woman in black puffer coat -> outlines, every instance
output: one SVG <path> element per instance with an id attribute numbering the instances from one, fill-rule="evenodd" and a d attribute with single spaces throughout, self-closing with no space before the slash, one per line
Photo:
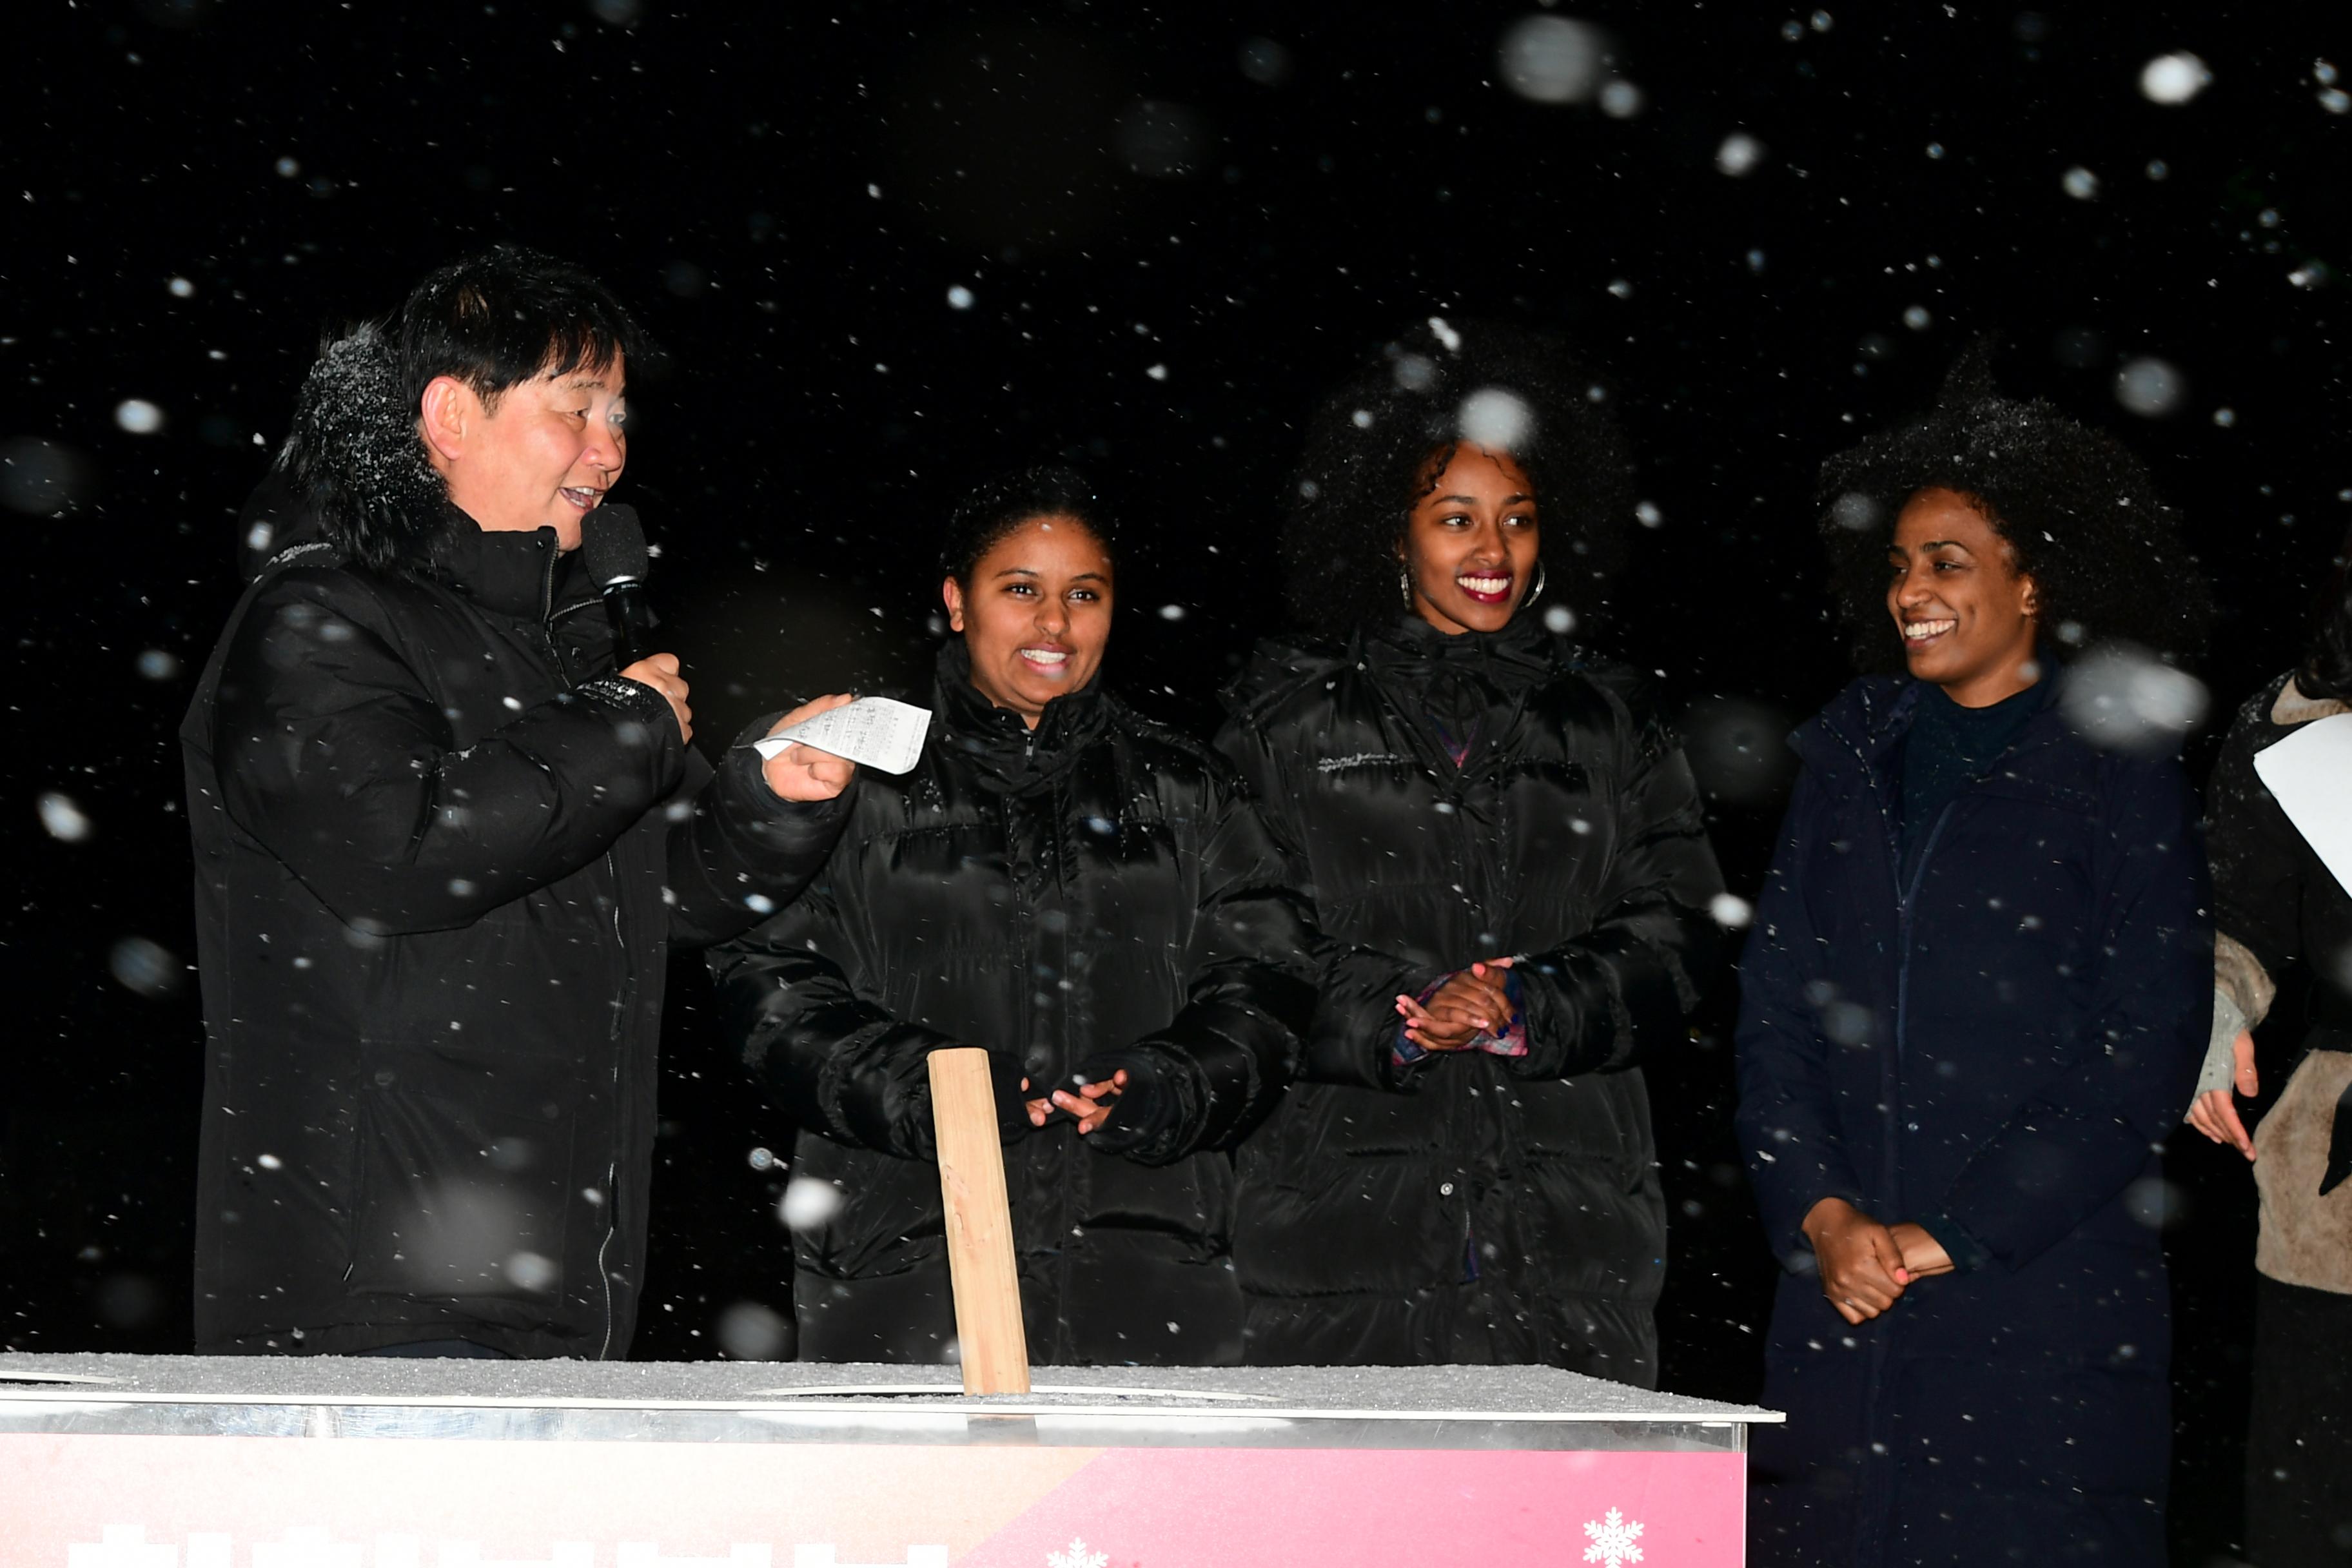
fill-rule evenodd
<path id="1" fill-rule="evenodd" d="M 1311 436 L 1286 542 L 1293 609 L 1322 635 L 1265 644 L 1228 698 L 1233 715 L 1219 742 L 1251 781 L 1329 941 L 1298 1087 L 1242 1154 L 1234 1256 L 1249 1306 L 1249 1360 L 1262 1363 L 1545 1363 L 1645 1385 L 1658 1377 L 1653 1308 L 1664 1274 L 1665 1217 L 1639 1058 L 1680 1044 L 1717 944 L 1709 903 L 1723 891 L 1689 771 L 1632 672 L 1599 662 L 1565 634 L 1600 609 L 1616 531 L 1629 509 L 1619 443 L 1580 375 L 1544 342 L 1435 321 L 1391 349 L 1325 407 Z"/>
<path id="2" fill-rule="evenodd" d="M 1312 993 L 1307 913 L 1230 768 L 1206 748 L 1139 716 L 1093 679 L 1109 633 L 1113 573 L 1102 518 L 1079 476 L 1047 468 L 996 481 L 960 507 L 943 562 L 953 639 L 940 653 L 932 732 L 914 770 L 897 779 L 865 770 L 840 846 L 810 893 L 711 959 L 730 1034 L 801 1126 L 793 1173 L 839 1189 L 837 1211 L 797 1233 L 795 1300 L 803 1360 L 937 1362 L 951 1349 L 954 1321 L 927 1080 L 929 1053 L 952 1045 L 987 1047 L 994 1066 L 1030 1358 L 1047 1363 L 1233 1363 L 1241 1354 L 1241 1301 L 1228 1258 L 1234 1145 L 1287 1086 Z"/>

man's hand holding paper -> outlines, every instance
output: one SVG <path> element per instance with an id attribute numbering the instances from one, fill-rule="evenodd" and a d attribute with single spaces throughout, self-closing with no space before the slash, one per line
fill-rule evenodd
<path id="1" fill-rule="evenodd" d="M 854 763 L 863 763 L 894 774 L 910 771 L 919 756 L 930 718 L 929 710 L 888 699 L 835 695 L 817 700 L 785 715 L 765 738 L 751 743 L 762 754 L 770 784 L 783 798 L 804 800 L 831 798 L 847 785 Z M 780 767 L 788 777 L 780 781 Z"/>
<path id="2" fill-rule="evenodd" d="M 770 788 L 782 799 L 808 802 L 835 798 L 845 788 L 855 772 L 855 760 L 792 739 L 788 732 L 824 714 L 840 710 L 856 701 L 851 693 L 838 693 L 818 698 L 784 714 L 770 731 L 768 738 L 754 743 L 763 758 L 762 773 Z"/>

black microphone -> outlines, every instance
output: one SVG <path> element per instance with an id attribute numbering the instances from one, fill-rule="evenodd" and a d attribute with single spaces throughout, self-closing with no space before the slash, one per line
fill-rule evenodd
<path id="1" fill-rule="evenodd" d="M 583 522 L 583 552 L 587 569 L 601 592 L 614 632 L 615 668 L 625 668 L 656 651 L 651 636 L 659 624 L 643 588 L 649 568 L 650 554 L 642 525 L 633 506 L 605 502 L 588 512 Z"/>

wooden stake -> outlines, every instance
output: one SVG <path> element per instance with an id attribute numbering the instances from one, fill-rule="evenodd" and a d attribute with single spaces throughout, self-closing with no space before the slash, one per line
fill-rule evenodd
<path id="1" fill-rule="evenodd" d="M 996 1105 L 985 1049 L 957 1047 L 932 1052 L 928 1062 L 964 1393 L 968 1394 L 1026 1394 L 1031 1385 Z"/>

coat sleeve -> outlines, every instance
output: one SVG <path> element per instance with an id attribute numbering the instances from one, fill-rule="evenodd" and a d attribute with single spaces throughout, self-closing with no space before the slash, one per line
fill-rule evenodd
<path id="1" fill-rule="evenodd" d="M 1309 941 L 1316 994 L 1312 1014 L 1301 1036 L 1298 1077 L 1309 1081 L 1382 1089 L 1417 1089 L 1419 1074 L 1395 1067 L 1392 1053 L 1399 1021 L 1393 1005 L 1396 995 L 1416 994 L 1438 977 L 1438 971 L 1417 967 L 1379 949 L 1343 941 L 1316 927 Z M 1265 830 L 1284 862 L 1286 883 L 1301 894 L 1312 920 L 1316 892 L 1297 799 L 1289 789 L 1285 761 L 1262 726 L 1244 715 L 1230 718 L 1218 737 L 1217 747 L 1236 767 L 1251 792 Z"/>
<path id="2" fill-rule="evenodd" d="M 1804 1217 L 1823 1197 L 1837 1196 L 1863 1207 L 1865 1195 L 1845 1144 L 1826 1059 L 1831 1047 L 1821 1028 L 1813 987 L 1826 979 L 1825 943 L 1811 921 L 1806 897 L 1807 867 L 1823 809 L 1822 791 L 1809 768 L 1798 779 L 1739 966 L 1739 997 L 1736 1047 L 1738 1100 L 1734 1124 L 1773 1253 L 1794 1268 L 1811 1262 L 1811 1252 L 1801 1228 Z"/>
<path id="3" fill-rule="evenodd" d="M 2269 977 L 2276 977 L 2297 959 L 2304 891 L 2300 835 L 2260 778 L 2254 765 L 2258 713 L 2242 713 L 2223 745 L 2210 781 L 2210 853 L 2216 926 L 2247 950 Z"/>
<path id="4" fill-rule="evenodd" d="M 1549 1079 L 1632 1066 L 1646 1052 L 1685 1040 L 1685 1019 L 1714 974 L 1722 936 L 1711 906 L 1725 886 L 1706 831 L 1697 786 L 1685 757 L 1654 721 L 1636 710 L 1629 721 L 1616 814 L 1616 842 L 1595 921 L 1588 931 L 1547 952 L 1523 956 L 1514 968 L 1523 986 L 1528 1051 L 1507 1060 L 1509 1072 L 1521 1079 Z"/>
<path id="5" fill-rule="evenodd" d="M 766 912 L 791 901 L 822 868 L 846 819 L 856 780 L 832 800 L 807 803 L 783 800 L 767 785 L 760 756 L 748 742 L 766 733 L 777 716 L 772 714 L 750 725 L 729 748 L 712 777 L 696 795 L 670 836 L 668 847 L 672 941 L 683 947 L 702 947 L 737 934 L 758 923 Z"/>
<path id="6" fill-rule="evenodd" d="M 1962 1266 L 1991 1260 L 2012 1269 L 2024 1266 L 2123 1194 L 2180 1119 L 2206 1046 L 2212 1002 L 2213 940 L 2210 886 L 2197 804 L 2181 769 L 2168 760 L 2115 763 L 2104 822 L 2103 856 L 2096 886 L 2100 972 L 2076 1063 L 2033 1095 L 1969 1158 L 1935 1213 L 1917 1217 Z"/>
<path id="7" fill-rule="evenodd" d="M 1175 1100 L 1160 1134 L 1117 1151 L 1147 1165 L 1167 1163 L 1198 1152 L 1233 1148 L 1268 1114 L 1297 1074 L 1301 1037 L 1315 1009 L 1316 950 L 1319 942 L 1307 902 L 1289 886 L 1286 863 L 1238 782 L 1214 766 L 1205 781 L 1205 835 L 1198 845 L 1198 900 L 1188 963 L 1188 1001 L 1169 1024 L 1129 1047 L 1151 1059 L 1159 1089 Z"/>
<path id="8" fill-rule="evenodd" d="M 382 629 L 379 603 L 343 572 L 286 571 L 255 594 L 223 654 L 210 740 L 226 812 L 352 927 L 384 935 L 455 929 L 585 866 L 679 785 L 688 752 L 667 701 L 652 689 L 611 676 L 524 710 L 500 730 L 461 750 L 425 684 Z"/>
<path id="9" fill-rule="evenodd" d="M 786 909 L 747 933 L 712 948 L 707 954 L 726 1038 L 738 1043 L 746 1065 L 801 1128 L 843 1144 L 914 1159 L 936 1157 L 927 1064 L 931 1051 L 968 1044 L 919 1024 L 898 1019 L 870 999 L 857 942 L 841 913 L 831 879 L 822 877 Z M 1020 1061 L 1013 1052 L 990 1050 L 1003 1111 L 1008 1074 L 1016 1107 Z"/>
<path id="10" fill-rule="evenodd" d="M 2207 828 L 2216 924 L 2214 1011 L 2206 1056 L 2194 1092 L 2230 1089 L 2234 1081 L 2234 1041 L 2265 1019 L 2276 995 L 2276 978 L 2298 955 L 2305 884 L 2303 858 L 2295 847 L 2296 831 L 2253 767 L 2258 734 L 2277 694 L 2273 688 L 2259 694 L 2240 714 L 2221 750 L 2209 783 Z"/>

